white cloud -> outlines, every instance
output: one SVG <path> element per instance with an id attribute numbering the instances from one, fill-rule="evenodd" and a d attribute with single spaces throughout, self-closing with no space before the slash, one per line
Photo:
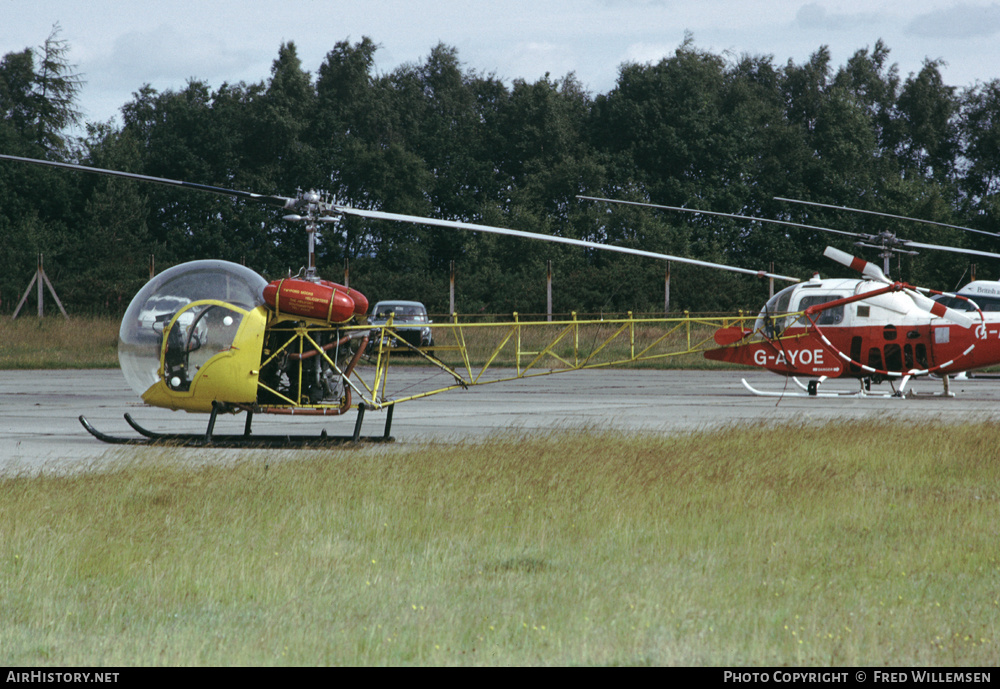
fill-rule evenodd
<path id="1" fill-rule="evenodd" d="M 654 63 L 658 63 L 663 59 L 672 55 L 676 50 L 679 44 L 668 45 L 664 44 L 636 43 L 628 46 L 626 52 L 625 61 L 641 64 Z"/>
<path id="2" fill-rule="evenodd" d="M 975 6 L 963 3 L 917 16 L 906 27 L 906 34 L 923 38 L 936 38 L 957 39 L 993 36 L 1000 32 L 1000 5 L 995 4 Z"/>
<path id="3" fill-rule="evenodd" d="M 98 76 L 94 83 L 109 83 L 121 80 L 134 84 L 166 80 L 179 81 L 193 77 L 210 80 L 221 79 L 233 80 L 234 76 L 251 72 L 267 74 L 268 61 L 277 55 L 277 45 L 255 50 L 234 48 L 218 36 L 196 33 L 183 33 L 170 26 L 161 26 L 152 31 L 126 33 L 115 39 L 110 53 L 95 57 L 90 66 Z"/>
<path id="4" fill-rule="evenodd" d="M 828 12 L 820 3 L 811 3 L 801 7 L 796 14 L 795 22 L 798 27 L 805 29 L 831 30 L 838 31 L 864 28 L 876 22 L 878 18 L 878 14 L 866 12 Z"/>

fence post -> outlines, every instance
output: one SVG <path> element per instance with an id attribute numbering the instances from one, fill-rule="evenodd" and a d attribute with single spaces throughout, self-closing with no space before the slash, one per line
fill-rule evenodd
<path id="1" fill-rule="evenodd" d="M 577 322 L 577 312 L 573 310 L 572 315 L 574 334 L 574 366 L 579 366 L 579 325 Z"/>
<path id="2" fill-rule="evenodd" d="M 665 279 L 665 292 L 664 315 L 668 317 L 670 310 L 670 286 L 671 274 L 670 263 L 668 260 L 667 265 Z"/>
<path id="3" fill-rule="evenodd" d="M 633 317 L 633 313 L 630 309 L 627 313 L 629 324 L 630 350 L 630 360 L 635 360 L 635 322 Z"/>
<path id="4" fill-rule="evenodd" d="M 516 367 L 517 375 L 519 376 L 521 372 L 520 361 L 521 363 L 521 332 L 519 320 L 519 315 L 517 311 L 513 312 L 514 326 L 516 330 L 515 355 L 516 361 Z"/>
<path id="5" fill-rule="evenodd" d="M 552 322 L 552 264 L 551 260 L 547 260 L 547 318 L 548 322 Z"/>
<path id="6" fill-rule="evenodd" d="M 44 318 L 44 302 L 43 281 L 40 279 L 43 274 L 43 254 L 39 253 L 37 257 L 37 267 L 36 274 L 39 278 L 37 282 L 37 314 L 38 318 Z"/>
<path id="7" fill-rule="evenodd" d="M 68 315 L 63 306 L 51 283 L 44 272 L 43 263 L 43 254 L 39 253 L 37 256 L 37 269 L 32 279 L 17 306 L 12 316 L 12 320 L 16 319 L 32 288 L 37 281 L 37 309 L 39 318 L 44 317 L 44 299 L 43 284 L 47 287 L 55 301 L 63 316 L 68 319 Z"/>

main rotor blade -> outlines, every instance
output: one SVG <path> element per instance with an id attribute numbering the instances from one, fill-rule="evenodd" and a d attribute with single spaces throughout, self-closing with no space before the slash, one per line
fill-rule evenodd
<path id="1" fill-rule="evenodd" d="M 786 202 L 832 209 L 853 212 L 922 223 L 983 234 L 994 237 L 1000 237 L 1000 234 L 993 233 L 966 227 L 922 219 L 903 216 L 880 212 L 833 205 L 829 204 L 778 197 L 773 197 L 774 200 Z"/>
<path id="2" fill-rule="evenodd" d="M 777 279 L 790 282 L 799 282 L 798 278 L 765 272 L 739 268 L 681 257 L 586 241 L 461 222 L 357 209 L 345 206 L 333 206 L 330 211 L 355 216 L 485 232 L 560 243 L 647 257 Z M 0 159 L 137 180 L 213 193 L 267 204 L 286 209 L 295 208 L 299 200 L 295 198 L 265 195 L 183 181 L 80 165 L 0 154 Z"/>
<path id="3" fill-rule="evenodd" d="M 941 317 L 965 328 L 969 328 L 977 322 L 962 312 L 956 310 L 945 306 L 941 303 L 933 300 L 913 290 L 905 289 L 904 291 L 914 302 L 918 307 L 936 316 Z"/>
<path id="4" fill-rule="evenodd" d="M 833 247 L 828 246 L 824 251 L 824 256 L 841 264 L 859 272 L 866 276 L 887 284 L 891 284 L 891 282 L 880 268 L 874 264 L 859 258 Z"/>
<path id="5" fill-rule="evenodd" d="M 458 221 L 444 220 L 376 211 L 365 210 L 348 207 L 337 207 L 337 211 L 344 214 L 373 219 L 387 220 L 475 231 L 564 244 L 646 257 L 758 276 L 773 278 L 790 282 L 799 282 L 798 278 L 692 259 L 642 250 L 575 239 L 495 227 Z"/>
<path id="6" fill-rule="evenodd" d="M 113 176 L 185 188 L 228 196 L 262 203 L 283 208 L 291 208 L 295 206 L 296 199 L 285 197 L 264 195 L 201 184 L 143 175 L 74 164 L 0 154 L 0 159 L 10 160 L 38 165 Z"/>
<path id="7" fill-rule="evenodd" d="M 955 323 L 965 328 L 971 327 L 975 323 L 970 317 L 959 311 L 952 309 L 921 294 L 912 289 L 903 287 L 901 283 L 895 283 L 914 303 L 918 308 L 922 310 Z M 860 272 L 865 275 L 886 284 L 893 284 L 884 274 L 882 270 L 875 265 L 832 247 L 827 247 L 823 254 L 833 260 Z"/>
<path id="8" fill-rule="evenodd" d="M 730 218 L 741 220 L 775 224 L 799 228 L 822 231 L 864 239 L 872 239 L 870 235 L 786 221 L 719 212 L 656 204 L 595 197 L 578 195 L 576 198 L 584 200 L 598 201 L 643 207 Z"/>
<path id="9" fill-rule="evenodd" d="M 1000 258 L 1000 254 L 963 248 L 953 247 L 916 242 L 905 240 L 903 242 L 903 246 L 931 249 L 957 253 L 966 254 L 991 258 Z"/>

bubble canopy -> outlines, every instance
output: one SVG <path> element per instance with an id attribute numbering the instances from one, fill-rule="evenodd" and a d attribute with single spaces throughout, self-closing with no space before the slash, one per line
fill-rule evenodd
<path id="1" fill-rule="evenodd" d="M 219 260 L 199 260 L 175 266 L 154 277 L 135 296 L 127 309 L 120 328 L 118 353 L 122 372 L 130 386 L 141 396 L 160 379 L 160 359 L 163 348 L 163 333 L 172 321 L 177 328 L 205 328 L 204 321 L 198 318 L 196 309 L 184 310 L 189 304 L 204 300 L 213 300 L 226 303 L 248 311 L 264 303 L 262 292 L 268 282 L 255 272 L 241 265 Z M 188 339 L 203 337 L 199 331 L 184 335 Z"/>

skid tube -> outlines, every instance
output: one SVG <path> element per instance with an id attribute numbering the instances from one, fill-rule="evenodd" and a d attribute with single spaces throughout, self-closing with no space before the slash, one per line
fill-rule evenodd
<path id="1" fill-rule="evenodd" d="M 793 376 L 792 379 L 800 391 L 793 390 L 769 391 L 761 390 L 754 387 L 745 379 L 741 379 L 743 386 L 755 396 L 764 397 L 793 398 L 791 397 L 814 398 L 820 397 L 825 398 L 881 398 L 902 397 L 895 393 L 889 393 L 871 392 L 862 381 L 861 389 L 855 392 L 843 391 L 824 392 L 819 388 L 820 380 L 811 380 L 804 384 Z"/>
<path id="2" fill-rule="evenodd" d="M 126 422 L 143 437 L 129 438 L 110 435 L 97 430 L 82 414 L 79 419 L 84 428 L 97 439 L 109 444 L 130 445 L 153 445 L 187 447 L 226 448 L 267 448 L 280 449 L 319 448 L 370 443 L 389 443 L 395 440 L 390 434 L 394 405 L 388 407 L 384 432 L 381 436 L 361 436 L 360 432 L 366 409 L 364 404 L 358 404 L 358 413 L 352 435 L 329 435 L 324 428 L 318 435 L 252 435 L 251 430 L 253 411 L 247 411 L 247 417 L 243 434 L 214 434 L 215 419 L 223 406 L 214 402 L 206 433 L 161 433 L 148 430 L 136 422 L 127 412 L 124 416 Z"/>

